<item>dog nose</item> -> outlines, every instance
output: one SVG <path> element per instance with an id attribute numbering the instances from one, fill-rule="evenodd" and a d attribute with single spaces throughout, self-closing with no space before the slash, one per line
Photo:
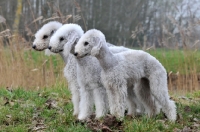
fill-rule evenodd
<path id="1" fill-rule="evenodd" d="M 36 47 L 36 45 L 33 45 L 32 48 L 35 49 Z"/>
<path id="2" fill-rule="evenodd" d="M 79 54 L 76 52 L 73 54 L 76 56 Z"/>
<path id="3" fill-rule="evenodd" d="M 53 48 L 50 46 L 47 48 L 50 50 Z"/>

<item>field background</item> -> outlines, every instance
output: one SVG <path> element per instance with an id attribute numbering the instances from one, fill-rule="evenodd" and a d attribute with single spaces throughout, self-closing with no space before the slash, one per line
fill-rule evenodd
<path id="1" fill-rule="evenodd" d="M 67 131 L 146 131 L 200 131 L 200 54 L 199 50 L 200 40 L 200 9 L 198 8 L 200 4 L 198 0 L 163 0 L 161 3 L 156 0 L 135 0 L 119 1 L 108 0 L 95 1 L 91 0 L 85 1 L 77 0 L 71 0 L 67 1 L 63 0 L 44 0 L 40 1 L 22 0 L 10 0 L 6 1 L 0 0 L 0 131 Z M 72 22 L 80 24 L 84 30 L 95 28 L 102 30 L 106 35 L 107 41 L 118 45 L 122 45 L 134 49 L 141 49 L 148 52 L 159 60 L 167 70 L 168 76 L 168 88 L 172 99 L 176 101 L 178 112 L 178 120 L 174 123 L 168 122 L 162 113 L 154 118 L 150 119 L 146 116 L 130 118 L 126 116 L 122 123 L 112 117 L 107 117 L 99 121 L 92 119 L 85 123 L 79 122 L 72 115 L 72 110 L 71 95 L 68 89 L 67 82 L 63 75 L 64 62 L 59 55 L 46 56 L 44 52 L 35 51 L 31 48 L 35 32 L 43 25 L 47 22 L 54 20 L 64 23 L 68 23 Z"/>

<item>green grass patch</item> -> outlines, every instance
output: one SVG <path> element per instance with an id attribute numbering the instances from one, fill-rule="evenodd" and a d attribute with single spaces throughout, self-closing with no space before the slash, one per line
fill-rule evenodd
<path id="1" fill-rule="evenodd" d="M 11 91 L 1 88 L 0 91 L 0 131 L 15 131 L 17 132 L 43 130 L 46 131 L 72 131 L 87 132 L 92 130 L 87 123 L 78 123 L 75 117 L 72 115 L 73 111 L 73 107 L 71 101 L 71 96 L 69 90 L 62 84 L 57 84 L 50 88 L 45 88 L 38 90 L 25 90 L 21 88 L 16 89 Z M 117 126 L 109 126 L 109 129 L 116 131 L 120 129 L 120 130 L 129 132 L 130 131 L 153 131 L 151 132 L 160 131 L 166 131 L 185 130 L 200 131 L 199 127 L 197 127 L 200 123 L 200 101 L 199 91 L 196 92 L 183 97 L 172 97 L 176 102 L 178 114 L 178 120 L 174 123 L 167 120 L 162 112 L 154 118 L 150 118 L 144 115 L 140 117 L 131 118 L 125 117 L 120 128 Z M 104 118 L 100 119 L 104 121 Z"/>
<path id="2" fill-rule="evenodd" d="M 67 88 L 56 88 L 58 89 L 50 88 L 52 89 L 45 88 L 41 90 L 35 91 L 33 90 L 29 91 L 19 88 L 11 92 L 4 89 L 0 89 L 0 116 L 0 131 L 33 131 L 40 128 L 39 125 L 41 125 L 41 130 L 50 131 L 88 131 L 88 129 L 84 127 L 84 125 L 79 124 L 75 123 L 75 119 L 72 115 L 73 108 L 70 99 L 70 94 Z M 55 107 L 51 107 L 51 105 L 55 105 Z"/>

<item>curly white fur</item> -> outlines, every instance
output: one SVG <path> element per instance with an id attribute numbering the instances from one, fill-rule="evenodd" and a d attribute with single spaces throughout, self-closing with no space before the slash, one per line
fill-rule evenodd
<path id="1" fill-rule="evenodd" d="M 63 54 L 63 52 L 59 52 L 59 53 L 63 59 L 65 61 L 66 65 L 64 69 L 64 75 L 66 78 L 68 82 L 68 86 L 71 92 L 72 96 L 72 101 L 74 108 L 73 116 L 74 115 L 78 115 L 79 111 L 79 86 L 77 81 L 76 66 L 75 67 L 73 66 L 77 64 L 76 63 L 75 59 L 72 57 L 65 57 Z M 50 52 L 49 49 L 47 49 L 49 46 L 50 39 L 52 36 L 62 25 L 61 23 L 54 21 L 53 21 L 43 25 L 43 26 L 40 30 L 39 29 L 35 35 L 35 39 L 32 47 L 36 50 L 40 51 L 45 50 L 45 53 L 52 54 L 54 53 L 52 52 Z"/>
<path id="2" fill-rule="evenodd" d="M 158 60 L 149 54 L 143 51 L 139 50 L 132 50 L 126 51 L 116 54 L 112 53 L 107 46 L 105 36 L 101 31 L 93 29 L 86 32 L 79 40 L 75 48 L 75 54 L 80 58 L 90 54 L 98 59 L 103 69 L 101 73 L 101 78 L 104 85 L 107 91 L 109 101 L 110 109 L 110 113 L 118 117 L 123 117 L 124 115 L 126 99 L 129 93 L 128 92 L 127 85 L 142 84 L 141 82 L 143 82 L 150 85 L 150 93 L 152 94 L 162 107 L 163 112 L 165 113 L 169 120 L 174 121 L 176 120 L 176 108 L 175 103 L 171 100 L 169 98 L 167 84 L 167 76 L 165 68 L 161 64 Z M 145 89 L 142 87 L 135 85 L 134 90 L 136 95 L 145 105 L 145 95 L 143 98 L 142 94 Z M 155 109 L 150 112 L 155 112 Z M 145 108 L 152 108 L 151 106 Z"/>
<path id="3" fill-rule="evenodd" d="M 96 110 L 96 118 L 102 117 L 104 115 L 108 112 L 108 106 L 106 92 L 105 88 L 103 86 L 100 81 L 100 74 L 101 68 L 96 58 L 92 57 L 86 57 L 84 58 L 78 59 L 76 60 L 77 64 L 77 75 L 78 83 L 80 87 L 80 104 L 79 108 L 80 112 L 78 116 L 78 120 L 83 120 L 87 118 L 88 116 L 92 114 L 93 108 L 93 104 L 95 104 Z M 73 52 L 73 48 L 76 43 L 78 40 L 83 34 L 84 33 L 82 29 L 79 25 L 75 24 L 65 24 L 54 34 L 50 41 L 50 45 L 49 45 L 52 52 L 58 52 L 64 49 L 64 53 L 65 57 L 70 56 L 72 57 L 70 58 L 76 58 L 70 53 Z"/>
<path id="4" fill-rule="evenodd" d="M 54 34 L 56 30 L 62 26 L 62 24 L 56 21 L 52 21 L 50 22 L 49 22 L 41 27 L 42 28 L 38 30 L 35 35 L 35 39 L 32 46 L 35 50 L 41 51 L 46 49 L 48 48 L 50 39 L 53 34 Z"/>

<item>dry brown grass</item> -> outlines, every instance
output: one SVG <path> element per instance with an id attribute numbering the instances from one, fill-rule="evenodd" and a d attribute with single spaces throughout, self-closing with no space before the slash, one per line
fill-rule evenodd
<path id="1" fill-rule="evenodd" d="M 46 87 L 51 86 L 55 84 L 57 80 L 61 80 L 62 81 L 64 79 L 62 70 L 64 66 L 64 64 L 59 56 L 52 57 L 48 57 L 44 55 L 44 52 L 40 52 L 34 51 L 31 48 L 31 44 L 27 44 L 26 42 L 23 42 L 23 38 L 19 36 L 12 37 L 8 37 L 2 36 L 0 39 L 0 87 L 14 87 L 33 88 Z M 53 61 L 57 61 L 54 63 L 58 63 L 56 67 L 54 65 Z"/>
<path id="2" fill-rule="evenodd" d="M 49 21 L 59 21 L 63 23 L 67 23 L 72 16 L 73 15 L 63 15 L 58 7 L 54 6 L 47 2 L 49 6 L 53 11 L 52 16 L 48 18 L 43 18 L 43 16 L 39 16 L 38 18 L 35 18 L 35 14 L 33 14 L 33 10 L 31 9 L 31 16 L 33 21 L 26 25 L 24 31 L 10 30 L 9 26 L 6 23 L 6 21 L 2 21 L 0 29 L 4 29 L 0 33 L 0 87 L 14 87 L 12 88 L 21 87 L 27 89 L 29 89 L 49 87 L 53 85 L 62 83 L 67 87 L 66 80 L 63 75 L 64 62 L 59 55 L 53 56 L 45 56 L 44 51 L 40 52 L 36 51 L 31 48 L 34 34 L 38 29 L 40 27 L 44 24 Z M 28 0 L 28 3 L 31 8 L 30 1 Z M 39 24 L 39 21 L 42 21 L 42 23 Z M 30 28 L 34 26 L 36 28 Z M 25 31 L 26 35 L 23 34 Z M 0 18 L 3 19 L 5 18 Z"/>
<path id="3" fill-rule="evenodd" d="M 198 73 L 194 73 L 190 75 L 181 75 L 173 74 L 169 76 L 168 85 L 169 90 L 172 92 L 178 94 L 176 93 L 184 94 L 186 92 L 190 92 L 194 91 L 199 90 L 200 82 L 199 84 L 199 79 L 200 79 L 198 75 L 196 74 Z"/>

